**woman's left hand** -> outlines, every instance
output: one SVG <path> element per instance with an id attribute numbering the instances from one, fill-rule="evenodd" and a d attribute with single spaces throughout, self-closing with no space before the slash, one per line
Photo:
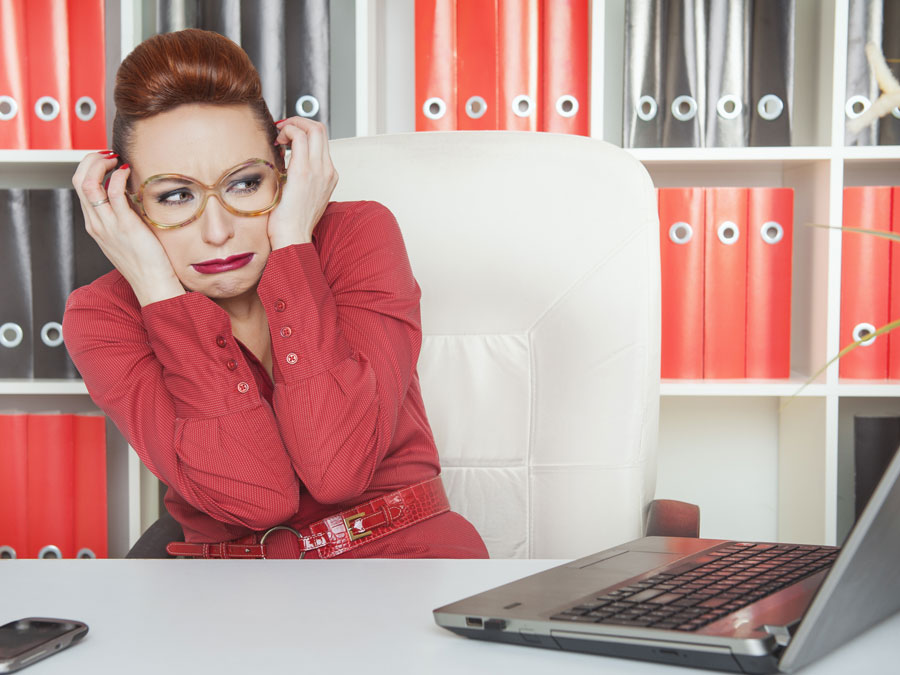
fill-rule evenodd
<path id="1" fill-rule="evenodd" d="M 328 147 L 327 128 L 319 122 L 298 116 L 288 118 L 277 123 L 279 131 L 276 141 L 280 144 L 291 144 L 291 157 L 280 203 L 269 215 L 268 234 L 273 250 L 294 244 L 310 242 L 313 230 L 324 212 L 338 180 L 338 175 L 332 163 Z"/>

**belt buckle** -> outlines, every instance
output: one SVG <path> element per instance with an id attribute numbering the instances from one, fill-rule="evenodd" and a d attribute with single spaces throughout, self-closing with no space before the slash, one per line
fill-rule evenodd
<path id="1" fill-rule="evenodd" d="M 363 513 L 358 513 L 353 515 L 343 518 L 344 523 L 348 533 L 351 542 L 352 542 L 373 534 L 371 530 L 367 530 L 357 533 L 353 528 L 350 521 L 355 521 L 362 518 L 367 514 Z"/>
<path id="2" fill-rule="evenodd" d="M 266 538 L 273 532 L 279 530 L 287 530 L 293 533 L 297 538 L 299 542 L 302 538 L 298 531 L 291 527 L 283 525 L 275 526 L 266 531 L 261 537 L 259 541 L 260 550 L 262 558 L 266 560 L 264 545 Z M 306 551 L 304 550 L 300 552 L 299 559 L 304 559 Z"/>

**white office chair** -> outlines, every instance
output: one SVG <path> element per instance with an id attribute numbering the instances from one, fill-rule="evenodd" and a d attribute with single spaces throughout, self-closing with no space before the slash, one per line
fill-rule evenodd
<path id="1" fill-rule="evenodd" d="M 576 136 L 524 132 L 480 131 L 411 133 L 343 139 L 331 142 L 331 154 L 340 179 L 332 200 L 376 200 L 386 205 L 397 217 L 422 294 L 423 345 L 418 365 L 424 401 L 435 436 L 452 507 L 471 521 L 483 536 L 492 557 L 574 558 L 641 536 L 655 484 L 659 394 L 659 262 L 657 206 L 653 185 L 644 167 L 626 152 L 602 141 Z M 666 523 L 667 510 L 660 524 L 651 524 L 650 531 L 697 536 L 697 524 Z"/>

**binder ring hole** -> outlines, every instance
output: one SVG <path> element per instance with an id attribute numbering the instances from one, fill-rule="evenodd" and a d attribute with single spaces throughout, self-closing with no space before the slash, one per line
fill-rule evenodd
<path id="1" fill-rule="evenodd" d="M 447 106 L 443 99 L 436 97 L 428 98 L 423 105 L 423 113 L 428 119 L 435 120 L 441 119 L 445 115 Z"/>
<path id="2" fill-rule="evenodd" d="M 894 108 L 891 112 L 894 118 L 900 119 L 900 106 Z"/>
<path id="3" fill-rule="evenodd" d="M 527 95 L 519 95 L 514 98 L 512 104 L 512 110 L 516 116 L 525 118 L 531 116 L 534 109 L 534 103 L 531 97 Z"/>
<path id="4" fill-rule="evenodd" d="M 856 95 L 849 98 L 846 103 L 845 108 L 846 116 L 850 119 L 854 119 L 860 116 L 870 107 L 871 103 L 867 97 L 860 95 Z"/>
<path id="5" fill-rule="evenodd" d="M 38 118 L 44 121 L 53 121 L 60 114 L 60 104 L 55 98 L 48 96 L 43 96 L 38 99 L 35 104 L 35 113 Z"/>
<path id="6" fill-rule="evenodd" d="M 743 106 L 742 101 L 737 96 L 728 94 L 721 97 L 717 103 L 717 112 L 720 117 L 730 120 L 738 117 L 742 114 Z"/>
<path id="7" fill-rule="evenodd" d="M 317 115 L 320 109 L 320 104 L 317 98 L 311 95 L 304 95 L 297 99 L 295 106 L 297 114 L 303 117 L 313 117 Z"/>
<path id="8" fill-rule="evenodd" d="M 656 101 L 652 96 L 646 95 L 641 96 L 636 107 L 638 117 L 643 121 L 652 121 L 656 117 L 658 110 L 658 105 Z"/>
<path id="9" fill-rule="evenodd" d="M 0 121 L 7 121 L 13 119 L 16 115 L 18 111 L 18 105 L 14 98 L 7 95 L 0 96 Z"/>
<path id="10" fill-rule="evenodd" d="M 0 343 L 3 347 L 12 348 L 19 346 L 24 338 L 24 332 L 21 326 L 12 322 L 8 322 L 0 325 Z"/>
<path id="11" fill-rule="evenodd" d="M 87 95 L 78 99 L 75 105 L 75 112 L 77 117 L 82 121 L 89 121 L 93 119 L 97 111 L 97 106 L 93 99 Z"/>
<path id="12" fill-rule="evenodd" d="M 47 545 L 40 549 L 37 557 L 40 559 L 62 559 L 61 550 L 57 546 L 53 545 Z"/>
<path id="13" fill-rule="evenodd" d="M 4 546 L 0 546 L 0 559 L 16 559 L 17 555 L 15 549 L 7 545 L 2 545 Z"/>
<path id="14" fill-rule="evenodd" d="M 472 119 L 479 119 L 487 112 L 487 103 L 483 97 L 479 96 L 472 96 L 466 101 L 465 109 L 467 116 Z"/>
<path id="15" fill-rule="evenodd" d="M 769 244 L 775 244 L 781 241 L 784 235 L 784 229 L 780 223 L 773 221 L 767 221 L 762 226 L 760 231 L 762 239 Z"/>
<path id="16" fill-rule="evenodd" d="M 773 94 L 768 94 L 760 98 L 758 106 L 758 113 L 764 120 L 773 121 L 777 119 L 782 113 L 784 108 L 784 104 L 781 98 Z"/>
<path id="17" fill-rule="evenodd" d="M 680 221 L 673 224 L 669 229 L 669 237 L 672 242 L 680 245 L 685 244 L 692 239 L 693 231 L 691 225 L 682 221 Z"/>
<path id="18" fill-rule="evenodd" d="M 695 117 L 697 112 L 697 102 L 693 97 L 686 95 L 681 95 L 674 99 L 671 106 L 671 113 L 678 121 L 689 121 Z"/>
<path id="19" fill-rule="evenodd" d="M 558 98 L 556 102 L 556 110 L 559 115 L 566 118 L 570 118 L 576 115 L 579 108 L 578 99 L 571 95 L 563 95 Z"/>
<path id="20" fill-rule="evenodd" d="M 55 348 L 59 346 L 63 343 L 62 328 L 61 324 L 57 322 L 48 322 L 41 328 L 41 340 L 46 346 Z"/>
<path id="21" fill-rule="evenodd" d="M 717 235 L 720 242 L 726 245 L 733 245 L 739 240 L 739 227 L 733 222 L 729 221 L 725 221 L 720 224 L 717 231 Z"/>
<path id="22" fill-rule="evenodd" d="M 869 346 L 878 338 L 874 334 L 876 330 L 875 326 L 870 323 L 863 322 L 854 327 L 852 335 L 854 342 L 860 342 L 860 346 Z M 870 334 L 873 337 L 866 339 Z"/>
<path id="23" fill-rule="evenodd" d="M 76 557 L 78 559 L 96 559 L 96 555 L 91 549 L 87 548 L 82 548 L 77 552 Z"/>

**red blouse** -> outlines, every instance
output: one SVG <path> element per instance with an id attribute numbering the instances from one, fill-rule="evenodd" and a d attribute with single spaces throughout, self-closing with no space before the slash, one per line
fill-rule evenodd
<path id="1" fill-rule="evenodd" d="M 224 542 L 283 523 L 297 528 L 390 491 L 428 479 L 440 473 L 438 455 L 422 401 L 416 367 L 421 341 L 418 288 L 394 214 L 377 202 L 331 202 L 316 227 L 312 242 L 272 251 L 256 290 L 267 312 L 274 365 L 274 383 L 256 357 L 232 335 L 229 315 L 207 296 L 194 292 L 141 307 L 128 283 L 117 270 L 70 294 L 62 326 L 66 345 L 95 403 L 110 417 L 151 472 L 169 487 L 165 500 L 169 512 L 182 524 L 187 542 Z M 449 511 L 351 551 L 345 557 L 486 557 L 487 551 L 475 529 L 458 514 Z"/>

